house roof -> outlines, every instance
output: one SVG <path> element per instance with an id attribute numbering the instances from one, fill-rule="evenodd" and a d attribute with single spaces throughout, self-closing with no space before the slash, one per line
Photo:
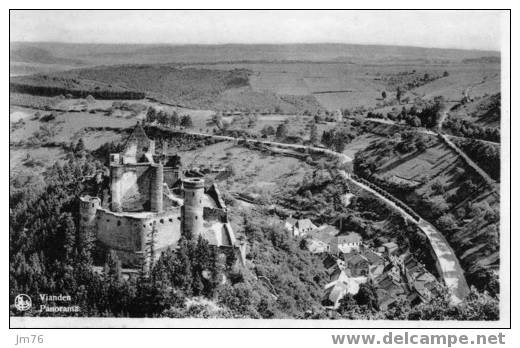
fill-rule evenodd
<path id="1" fill-rule="evenodd" d="M 418 275 L 415 279 L 416 281 L 425 282 L 423 283 L 435 282 L 436 280 L 436 278 L 430 273 L 426 271 L 423 271 L 422 273 Z"/>
<path id="2" fill-rule="evenodd" d="M 397 247 L 399 246 L 394 242 L 389 242 L 385 243 L 382 245 L 388 249 L 398 248 Z"/>
<path id="3" fill-rule="evenodd" d="M 344 235 L 337 236 L 338 240 L 338 243 L 357 243 L 362 241 L 362 238 L 358 233 L 354 232 L 349 232 L 348 234 Z"/>
<path id="4" fill-rule="evenodd" d="M 323 225 L 318 228 L 315 228 L 308 232 L 307 235 L 308 236 L 314 239 L 322 242 L 328 244 L 332 241 L 335 237 L 338 231 L 334 226 L 327 225 Z"/>
<path id="5" fill-rule="evenodd" d="M 386 273 L 380 276 L 381 277 L 376 278 L 376 282 L 377 286 L 387 291 L 388 291 L 393 288 L 397 288 L 402 286 L 400 284 L 390 273 Z"/>
<path id="6" fill-rule="evenodd" d="M 291 217 L 290 217 L 285 220 L 285 221 L 291 225 L 295 226 L 294 225 L 296 224 L 297 220 L 295 218 Z"/>
<path id="7" fill-rule="evenodd" d="M 379 255 L 371 250 L 368 250 L 364 252 L 364 255 L 367 259 L 372 265 L 375 264 L 379 263 L 383 261 L 383 257 Z"/>
<path id="8" fill-rule="evenodd" d="M 300 229 L 313 229 L 316 227 L 312 222 L 310 219 L 301 219 L 297 221 L 297 227 Z"/>
<path id="9" fill-rule="evenodd" d="M 348 285 L 342 282 L 337 282 L 335 285 L 326 290 L 326 295 L 330 301 L 334 303 L 334 305 L 336 305 L 340 299 L 341 300 L 346 294 L 348 289 Z"/>
<path id="10" fill-rule="evenodd" d="M 360 254 L 356 254 L 349 258 L 347 262 L 354 265 L 359 263 L 362 262 L 368 262 L 367 258 L 364 256 Z"/>
<path id="11" fill-rule="evenodd" d="M 337 265 L 337 258 L 329 254 L 327 254 L 325 258 L 323 260 L 323 264 L 326 269 L 327 269 L 338 266 Z"/>

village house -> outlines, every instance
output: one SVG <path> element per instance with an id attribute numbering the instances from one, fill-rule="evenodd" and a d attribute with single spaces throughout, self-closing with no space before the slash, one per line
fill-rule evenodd
<path id="1" fill-rule="evenodd" d="M 398 254 L 399 250 L 399 245 L 394 242 L 388 242 L 381 245 L 385 248 L 384 249 L 388 256 L 390 256 Z"/>
<path id="2" fill-rule="evenodd" d="M 352 276 L 368 276 L 374 278 L 382 274 L 385 266 L 385 259 L 380 255 L 373 251 L 369 249 L 365 249 L 360 252 L 352 252 L 347 254 L 343 254 L 344 261 L 349 272 Z"/>
<path id="3" fill-rule="evenodd" d="M 301 219 L 297 220 L 291 217 L 290 217 L 285 220 L 285 224 L 284 226 L 286 230 L 290 232 L 293 236 L 299 236 L 303 237 L 304 236 L 311 231 L 317 228 L 317 226 L 313 224 L 311 220 L 309 219 Z"/>
<path id="4" fill-rule="evenodd" d="M 408 300 L 412 303 L 424 302 L 430 299 L 432 295 L 438 293 L 439 289 L 439 284 L 436 278 L 429 272 L 425 268 L 423 264 L 419 263 L 411 254 L 407 254 L 402 258 L 403 272 L 411 292 Z"/>
<path id="5" fill-rule="evenodd" d="M 331 225 L 324 224 L 324 225 L 315 228 L 308 232 L 304 235 L 306 241 L 307 249 L 313 253 L 333 252 L 334 239 L 339 232 L 337 228 Z"/>
<path id="6" fill-rule="evenodd" d="M 341 299 L 348 294 L 354 295 L 359 292 L 359 286 L 367 281 L 367 277 L 349 277 L 344 270 L 336 272 L 332 275 L 331 280 L 326 286 L 325 284 L 324 304 L 329 306 L 335 309 L 338 308 Z"/>
<path id="7" fill-rule="evenodd" d="M 359 251 L 362 245 L 362 237 L 358 233 L 352 232 L 347 233 L 349 234 L 344 235 L 336 236 L 332 242 L 331 249 L 331 253 L 349 253 L 353 251 Z"/>
<path id="8" fill-rule="evenodd" d="M 384 273 L 375 279 L 376 290 L 378 301 L 378 306 L 381 310 L 385 310 L 393 303 L 398 299 L 404 296 L 405 292 L 405 289 L 401 283 L 399 275 L 393 272 Z"/>

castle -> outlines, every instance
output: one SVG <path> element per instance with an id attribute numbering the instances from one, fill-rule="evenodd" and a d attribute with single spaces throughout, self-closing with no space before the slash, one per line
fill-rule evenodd
<path id="1" fill-rule="evenodd" d="M 80 229 L 84 234 L 95 236 L 98 242 L 105 247 L 116 252 L 123 266 L 129 268 L 136 268 L 143 264 L 148 265 L 166 248 L 175 248 L 182 234 L 188 238 L 197 238 L 201 236 L 213 246 L 238 252 L 239 259 L 243 262 L 245 255 L 245 245 L 236 239 L 228 218 L 227 208 L 216 185 L 206 188 L 203 178 L 184 178 L 179 155 L 155 154 L 155 142 L 149 139 L 138 123 L 124 144 L 122 153 L 110 154 L 110 197 L 103 202 L 100 198 L 87 195 L 80 197 Z M 148 252 L 153 242 L 153 253 Z"/>

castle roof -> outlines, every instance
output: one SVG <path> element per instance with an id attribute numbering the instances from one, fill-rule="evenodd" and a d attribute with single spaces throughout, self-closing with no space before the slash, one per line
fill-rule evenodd
<path id="1" fill-rule="evenodd" d="M 144 142 L 148 142 L 150 141 L 140 123 L 137 123 L 135 127 L 133 129 L 131 133 L 124 143 L 124 147 L 125 149 L 131 144 L 135 143 L 140 144 Z"/>

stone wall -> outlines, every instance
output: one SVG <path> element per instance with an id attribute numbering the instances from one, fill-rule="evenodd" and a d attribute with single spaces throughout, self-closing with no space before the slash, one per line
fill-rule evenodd
<path id="1" fill-rule="evenodd" d="M 164 181 L 168 186 L 169 188 L 174 187 L 174 184 L 178 182 L 179 179 L 181 179 L 180 170 L 179 168 L 169 167 L 164 167 L 163 172 L 164 170 Z"/>
<path id="2" fill-rule="evenodd" d="M 203 207 L 203 217 L 204 221 L 216 221 L 224 223 L 228 222 L 227 215 L 227 211 L 224 209 L 208 207 Z"/>
<path id="3" fill-rule="evenodd" d="M 143 249 L 143 236 L 145 229 L 142 219 L 120 215 L 99 208 L 96 215 L 97 223 L 97 239 L 109 248 L 113 249 L 129 251 L 139 251 Z"/>
<path id="4" fill-rule="evenodd" d="M 152 167 L 148 166 L 141 166 L 138 165 L 134 166 L 126 166 L 123 168 L 123 172 L 119 181 L 119 186 L 121 201 L 121 207 L 123 211 L 141 211 L 150 209 L 150 190 L 153 173 Z"/>
<path id="5" fill-rule="evenodd" d="M 134 261 L 146 252 L 155 224 L 155 243 L 156 256 L 159 256 L 161 250 L 171 247 L 175 247 L 181 235 L 180 230 L 180 208 L 176 209 L 171 209 L 161 213 L 151 214 L 145 217 L 137 217 L 122 213 L 115 213 L 103 209 L 99 209 L 96 214 L 97 226 L 97 238 L 102 244 L 111 249 L 117 251 L 124 266 L 135 266 Z"/>

